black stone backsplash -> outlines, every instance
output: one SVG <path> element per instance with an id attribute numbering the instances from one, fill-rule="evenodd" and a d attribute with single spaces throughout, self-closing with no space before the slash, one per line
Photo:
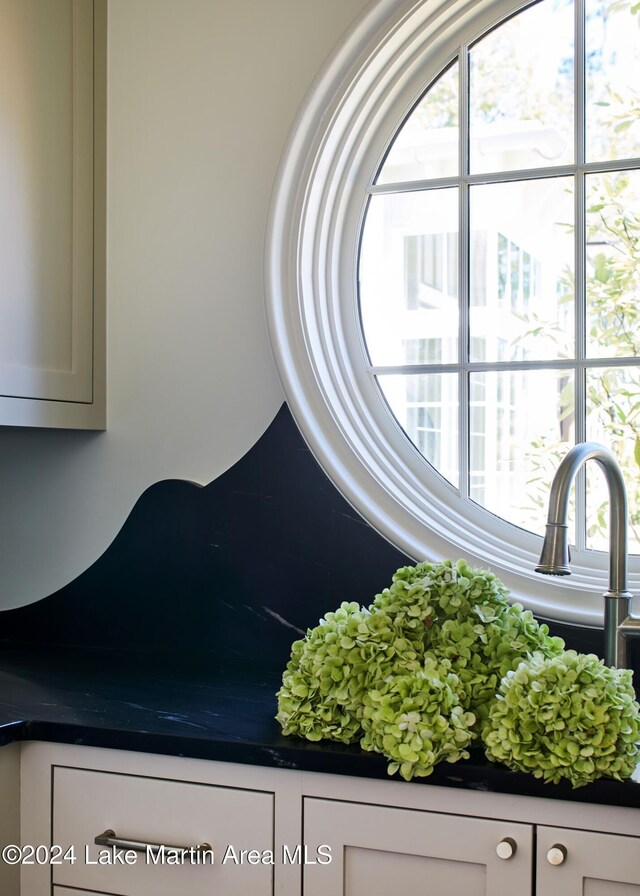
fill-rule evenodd
<path id="1" fill-rule="evenodd" d="M 144 491 L 113 543 L 89 569 L 60 591 L 34 604 L 0 613 L 0 641 L 214 656 L 223 659 L 238 659 L 284 667 L 293 641 L 343 600 L 369 603 L 376 592 L 390 581 L 391 574 L 409 559 L 377 534 L 346 502 L 324 474 L 303 441 L 285 404 L 258 443 L 236 465 L 205 487 L 178 480 L 161 481 Z"/>
<path id="2" fill-rule="evenodd" d="M 413 561 L 390 544 L 357 514 L 327 478 L 302 439 L 288 409 L 284 404 L 269 428 L 252 449 L 229 470 L 204 488 L 178 479 L 156 483 L 141 496 L 116 538 L 101 558 L 69 585 L 37 603 L 0 613 L 0 642 L 89 647 L 146 652 L 208 656 L 284 668 L 292 642 L 343 600 L 369 604 L 377 592 L 390 583 L 394 570 Z M 551 622 L 549 627 L 573 649 L 602 654 L 602 631 Z"/>

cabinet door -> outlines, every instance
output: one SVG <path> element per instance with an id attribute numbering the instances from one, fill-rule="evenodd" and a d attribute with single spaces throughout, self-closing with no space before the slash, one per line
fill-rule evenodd
<path id="1" fill-rule="evenodd" d="M 542 896 L 640 896 L 640 838 L 549 827 L 539 827 L 537 841 L 537 891 Z"/>
<path id="2" fill-rule="evenodd" d="M 0 423 L 14 425 L 103 427 L 102 401 L 103 381 L 103 249 L 95 250 L 104 240 L 103 226 L 96 213 L 102 205 L 102 178 L 97 141 L 101 130 L 96 101 L 103 67 L 95 55 L 102 21 L 102 5 L 91 0 L 0 0 Z"/>
<path id="3" fill-rule="evenodd" d="M 308 861 L 304 868 L 304 896 L 339 896 L 388 896 L 395 893 L 428 894 L 434 896 L 531 896 L 532 884 L 533 828 L 529 825 L 378 806 L 306 798 L 303 829 Z M 507 841 L 514 853 L 510 858 L 500 859 L 496 851 L 498 845 Z"/>

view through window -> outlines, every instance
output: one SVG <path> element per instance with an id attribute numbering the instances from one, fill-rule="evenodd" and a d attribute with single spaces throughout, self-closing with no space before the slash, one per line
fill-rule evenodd
<path id="1" fill-rule="evenodd" d="M 621 463 L 629 491 L 631 551 L 640 552 L 640 128 L 640 4 L 618 0 L 543 0 L 517 13 L 459 51 L 428 89 L 399 129 L 372 184 L 362 230 L 358 271 L 360 317 L 372 375 L 403 431 L 433 468 L 466 498 L 522 529 L 543 531 L 550 480 L 562 457 L 576 441 L 594 440 L 611 446 Z M 580 549 L 607 547 L 606 490 L 600 472 L 593 468 L 576 490 L 572 539 Z"/>

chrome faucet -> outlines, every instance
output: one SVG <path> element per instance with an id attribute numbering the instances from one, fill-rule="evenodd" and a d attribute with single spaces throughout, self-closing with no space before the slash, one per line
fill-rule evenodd
<path id="1" fill-rule="evenodd" d="M 610 516 L 609 571 L 609 589 L 604 594 L 604 658 L 607 665 L 622 668 L 627 666 L 627 637 L 640 637 L 640 618 L 630 614 L 631 593 L 627 589 L 627 496 L 623 475 L 617 460 L 611 450 L 595 442 L 584 442 L 577 445 L 567 453 L 557 470 L 551 486 L 548 519 L 542 551 L 536 572 L 559 576 L 570 575 L 567 520 L 569 494 L 578 471 L 585 462 L 594 459 L 603 470 L 609 491 Z"/>

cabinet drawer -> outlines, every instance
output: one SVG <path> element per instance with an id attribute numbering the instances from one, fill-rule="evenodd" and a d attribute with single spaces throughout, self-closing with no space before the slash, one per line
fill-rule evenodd
<path id="1" fill-rule="evenodd" d="M 103 896 L 105 895 L 94 891 L 82 890 L 82 891 L 71 888 L 63 887 L 56 887 L 53 888 L 53 896 Z"/>
<path id="2" fill-rule="evenodd" d="M 232 896 L 265 896 L 273 893 L 273 866 L 267 862 L 274 849 L 273 834 L 274 797 L 272 792 L 218 786 L 65 767 L 53 767 L 52 842 L 66 848 L 73 845 L 76 858 L 74 864 L 66 861 L 52 867 L 53 884 L 118 894 L 142 896 L 173 896 L 180 891 L 196 896 L 217 892 Z M 211 844 L 213 855 L 201 857 L 195 850 L 181 855 L 173 850 L 150 849 L 142 852 L 128 852 L 123 847 L 95 845 L 94 839 L 108 830 L 122 840 L 187 848 L 204 843 Z"/>

